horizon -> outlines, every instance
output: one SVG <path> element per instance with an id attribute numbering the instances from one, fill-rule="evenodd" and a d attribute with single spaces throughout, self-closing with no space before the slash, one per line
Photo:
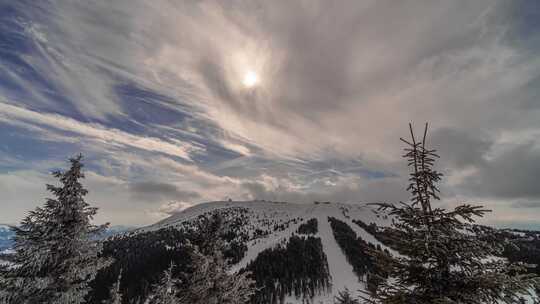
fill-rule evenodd
<path id="1" fill-rule="evenodd" d="M 16 223 L 50 196 L 45 185 L 57 183 L 50 172 L 68 167 L 68 158 L 80 153 L 84 154 L 86 201 L 100 210 L 94 221 L 115 226 L 147 226 L 198 203 L 228 200 L 268 200 L 310 204 L 314 201 L 353 202 L 396 202 L 408 200 L 408 172 L 400 138 L 409 136 L 408 123 L 412 122 L 417 133 L 429 121 L 428 144 L 442 156 L 435 167 L 443 173 L 440 207 L 448 208 L 467 201 L 494 210 L 479 223 L 505 228 L 540 230 L 540 3 L 533 1 L 456 1 L 396 3 L 392 1 L 295 2 L 239 1 L 119 1 L 111 2 L 23 1 L 0 4 L 0 223 Z"/>

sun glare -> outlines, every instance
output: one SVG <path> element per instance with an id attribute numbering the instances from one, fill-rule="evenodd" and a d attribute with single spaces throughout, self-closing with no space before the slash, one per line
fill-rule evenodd
<path id="1" fill-rule="evenodd" d="M 258 75 L 253 71 L 248 71 L 244 76 L 243 83 L 245 87 L 249 88 L 253 87 L 257 85 L 259 81 Z"/>

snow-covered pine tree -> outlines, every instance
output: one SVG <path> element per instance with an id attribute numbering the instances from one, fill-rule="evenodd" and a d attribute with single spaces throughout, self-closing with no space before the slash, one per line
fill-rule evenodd
<path id="1" fill-rule="evenodd" d="M 151 304 L 178 304 L 182 303 L 177 296 L 179 290 L 178 285 L 179 287 L 180 281 L 173 277 L 173 270 L 175 266 L 172 262 L 168 269 L 164 271 L 163 275 L 158 284 L 155 285 L 152 293 L 150 294 L 146 303 Z"/>
<path id="2" fill-rule="evenodd" d="M 200 249 L 193 245 L 190 256 L 193 264 L 193 269 L 192 273 L 185 275 L 184 286 L 187 287 L 180 292 L 180 303 L 185 304 L 240 304 L 247 303 L 255 292 L 254 282 L 250 277 L 250 272 L 230 273 L 228 264 L 222 253 L 224 244 L 218 233 L 222 227 L 222 219 L 216 215 L 207 221 L 203 221 L 203 225 L 200 225 L 198 229 L 204 242 Z"/>
<path id="3" fill-rule="evenodd" d="M 253 286 L 254 282 L 249 277 L 248 272 L 234 274 L 228 272 L 228 266 L 220 250 L 217 250 L 208 256 L 204 255 L 197 250 L 193 250 L 191 256 L 194 269 L 194 272 L 187 277 L 186 289 L 182 291 L 180 296 L 182 304 L 240 304 L 247 303 L 255 291 Z"/>
<path id="4" fill-rule="evenodd" d="M 432 207 L 432 200 L 439 200 L 439 191 L 437 184 L 443 175 L 432 168 L 438 156 L 435 151 L 426 147 L 427 123 L 421 141 L 417 140 L 410 124 L 411 141 L 401 140 L 407 145 L 405 157 L 411 170 L 408 190 L 412 197 L 410 203 L 388 204 L 390 203 L 377 204 L 380 212 L 392 217 L 392 226 L 383 230 L 391 239 L 391 246 L 404 255 L 400 257 L 392 257 L 374 252 L 376 260 L 389 276 L 378 288 L 375 294 L 363 297 L 368 303 L 399 304 L 451 304 L 519 303 L 520 297 L 531 293 L 539 282 L 537 277 L 523 273 L 520 265 L 514 265 L 499 257 L 503 249 L 501 242 L 492 236 L 491 231 L 475 224 L 475 218 L 480 217 L 489 211 L 480 206 L 465 204 L 450 210 Z"/>
<path id="5" fill-rule="evenodd" d="M 118 277 L 116 282 L 114 283 L 109 292 L 109 299 L 103 301 L 103 304 L 122 304 L 122 300 L 123 298 L 122 294 L 120 290 L 120 287 L 122 275 L 122 270 L 121 270 Z"/>
<path id="6" fill-rule="evenodd" d="M 47 185 L 47 189 L 53 194 L 54 198 L 47 200 L 43 207 L 38 207 L 22 220 L 20 226 L 15 228 L 14 247 L 14 262 L 16 266 L 2 269 L 0 277 L 0 288 L 2 292 L 3 301 L 7 303 L 68 303 L 72 304 L 83 303 L 85 296 L 89 290 L 88 284 L 95 276 L 98 270 L 110 264 L 110 260 L 98 257 L 101 250 L 101 244 L 96 241 L 96 236 L 104 231 L 108 225 L 96 226 L 90 223 L 98 208 L 90 207 L 83 198 L 88 193 L 79 180 L 85 177 L 82 171 L 82 155 L 70 159 L 71 167 L 67 172 L 57 171 L 52 174 L 60 181 L 61 186 Z"/>
<path id="7" fill-rule="evenodd" d="M 346 287 L 345 290 L 339 292 L 335 299 L 334 303 L 337 304 L 360 304 L 359 300 L 352 297 L 348 289 Z"/>

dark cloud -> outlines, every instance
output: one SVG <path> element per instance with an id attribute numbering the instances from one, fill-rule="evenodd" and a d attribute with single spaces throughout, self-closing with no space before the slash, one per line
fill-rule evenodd
<path id="1" fill-rule="evenodd" d="M 462 168 L 468 166 L 478 166 L 484 164 L 484 156 L 490 149 L 492 145 L 492 142 L 487 135 L 483 136 L 477 136 L 472 133 L 471 130 L 465 130 L 446 128 L 442 128 L 436 130 L 429 135 L 429 145 L 435 149 L 436 149 L 441 158 L 440 162 L 442 166 L 449 165 L 458 168 Z"/>
<path id="2" fill-rule="evenodd" d="M 512 207 L 517 208 L 533 209 L 540 208 L 540 201 L 518 201 L 514 203 L 513 202 Z"/>
<path id="3" fill-rule="evenodd" d="M 531 111 L 538 111 L 540 108 L 540 75 L 530 81 L 523 89 L 525 93 L 523 99 L 518 102 L 524 109 Z"/>
<path id="4" fill-rule="evenodd" d="M 464 188 L 469 190 L 476 195 L 481 195 L 489 197 L 504 198 L 540 198 L 540 150 L 532 144 L 522 144 L 507 150 L 479 166 L 477 173 L 467 178 L 464 183 Z"/>
<path id="5" fill-rule="evenodd" d="M 155 203 L 159 201 L 168 200 L 189 201 L 200 197 L 199 193 L 192 191 L 188 191 L 179 189 L 176 185 L 160 182 L 139 182 L 130 184 L 129 189 L 134 199 L 145 202 L 151 203 Z"/>

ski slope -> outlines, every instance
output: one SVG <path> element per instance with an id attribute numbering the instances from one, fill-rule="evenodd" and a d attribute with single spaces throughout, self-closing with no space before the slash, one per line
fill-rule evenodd
<path id="1" fill-rule="evenodd" d="M 296 234 L 299 226 L 312 218 L 318 219 L 318 231 L 315 237 L 319 237 L 326 255 L 330 274 L 332 287 L 330 291 L 315 296 L 310 303 L 332 303 L 338 292 L 347 288 L 354 295 L 359 295 L 359 291 L 365 289 L 365 285 L 353 271 L 353 267 L 349 264 L 345 255 L 335 240 L 328 218 L 333 217 L 346 223 L 361 237 L 366 241 L 387 248 L 370 234 L 351 221 L 358 219 L 366 223 L 374 222 L 381 226 L 388 223 L 374 215 L 373 208 L 364 204 L 321 203 L 315 204 L 302 204 L 262 201 L 221 201 L 201 204 L 190 208 L 150 226 L 144 228 L 139 231 L 148 231 L 171 227 L 182 227 L 185 223 L 195 219 L 201 215 L 230 210 L 246 210 L 246 222 L 240 229 L 251 237 L 246 245 L 248 249 L 243 258 L 237 264 L 233 265 L 231 271 L 235 272 L 244 268 L 264 250 L 285 243 L 292 235 Z M 306 303 L 301 300 L 290 296 L 286 298 L 285 303 Z M 257 228 L 269 233 L 261 237 L 256 235 Z M 281 230 L 276 230 L 271 227 L 282 224 L 287 227 Z"/>
<path id="2" fill-rule="evenodd" d="M 235 228 L 238 233 L 246 237 L 246 243 L 247 249 L 240 261 L 231 267 L 230 272 L 237 272 L 243 269 L 258 257 L 264 250 L 285 244 L 293 235 L 298 234 L 298 227 L 311 219 L 317 219 L 317 233 L 313 236 L 320 238 L 323 250 L 326 256 L 332 285 L 330 290 L 321 292 L 311 299 L 296 298 L 290 295 L 285 298 L 284 304 L 333 304 L 335 296 L 346 287 L 353 296 L 359 296 L 366 287 L 365 282 L 354 273 L 353 267 L 347 260 L 346 256 L 337 243 L 330 224 L 328 218 L 333 217 L 345 223 L 363 240 L 376 246 L 379 245 L 395 256 L 401 255 L 378 241 L 376 237 L 355 223 L 354 220 L 360 220 L 366 224 L 375 223 L 379 226 L 390 226 L 390 219 L 382 218 L 376 215 L 372 206 L 360 203 L 354 204 L 330 203 L 303 204 L 263 201 L 219 201 L 200 204 L 185 210 L 150 226 L 140 229 L 135 232 L 152 231 L 170 227 L 181 229 L 202 215 L 220 213 L 225 215 L 224 222 L 231 221 L 238 218 L 242 218 L 242 225 Z M 527 303 L 533 303 L 531 299 L 527 299 Z"/>

